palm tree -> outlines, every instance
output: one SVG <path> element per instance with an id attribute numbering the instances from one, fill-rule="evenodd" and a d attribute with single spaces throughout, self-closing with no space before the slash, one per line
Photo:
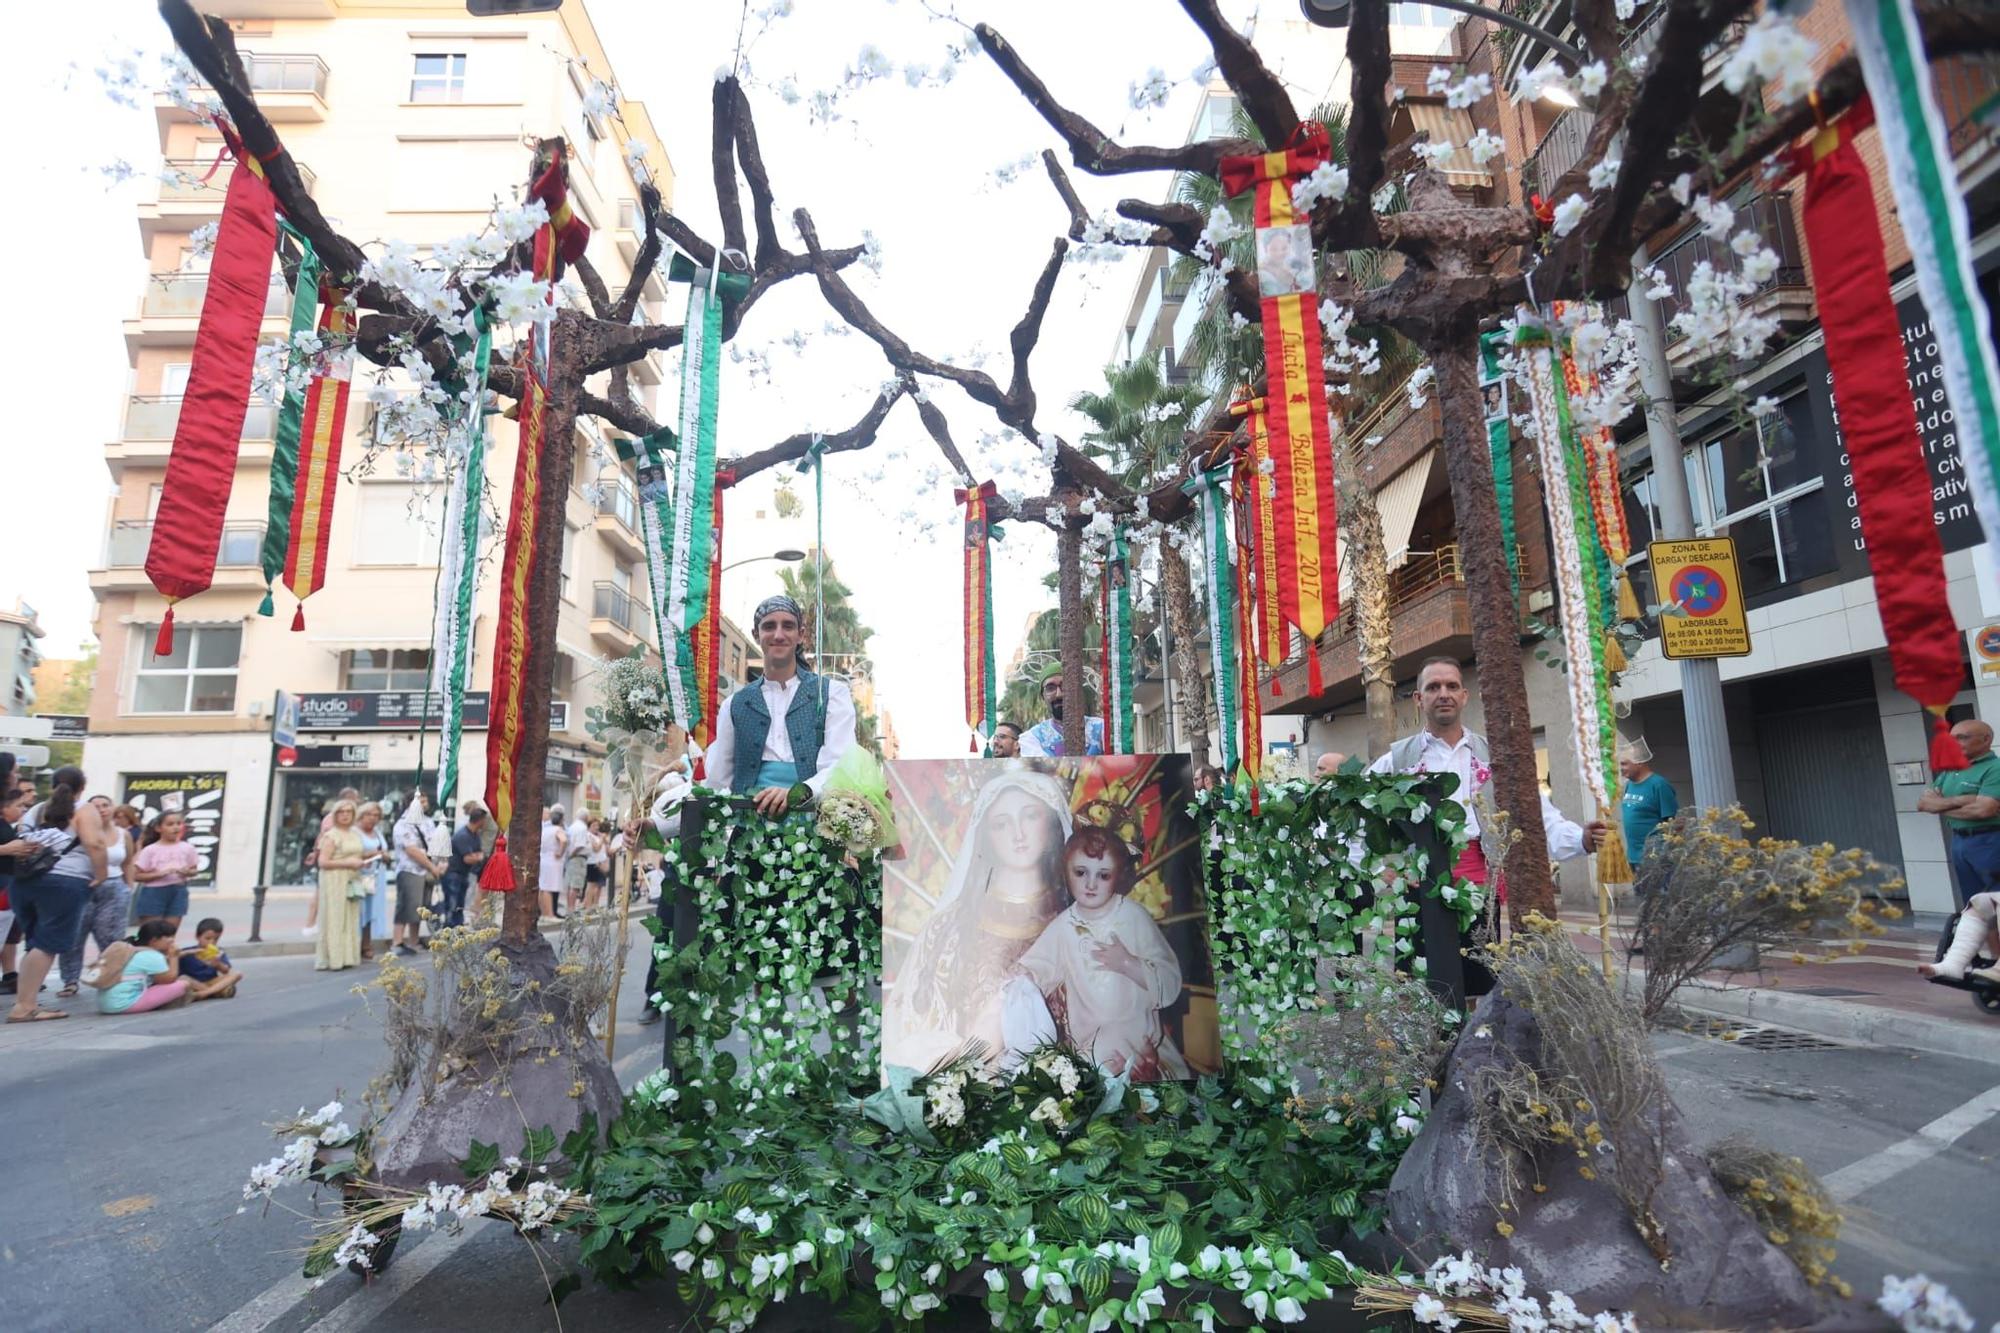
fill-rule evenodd
<path id="1" fill-rule="evenodd" d="M 1082 436 L 1081 448 L 1088 455 L 1105 460 L 1109 469 L 1134 490 L 1143 491 L 1169 478 L 1179 469 L 1185 436 L 1209 396 L 1202 387 L 1168 383 L 1155 359 L 1141 358 L 1122 366 L 1105 367 L 1105 391 L 1078 394 L 1069 405 L 1094 423 Z M 1162 540 L 1159 555 L 1168 624 L 1175 641 L 1172 668 L 1179 678 L 1188 710 L 1191 751 L 1206 758 L 1212 724 L 1210 702 L 1196 654 L 1197 634 L 1188 566 L 1172 541 Z"/>

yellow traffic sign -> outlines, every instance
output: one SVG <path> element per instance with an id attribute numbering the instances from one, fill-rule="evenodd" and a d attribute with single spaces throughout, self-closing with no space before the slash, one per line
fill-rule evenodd
<path id="1" fill-rule="evenodd" d="M 1715 537 L 1653 542 L 1648 547 L 1655 592 L 1661 604 L 1660 622 L 1663 654 L 1670 659 L 1746 656 L 1752 651 L 1733 538 Z"/>

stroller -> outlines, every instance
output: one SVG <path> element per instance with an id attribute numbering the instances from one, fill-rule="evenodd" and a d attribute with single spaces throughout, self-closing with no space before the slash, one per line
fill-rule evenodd
<path id="1" fill-rule="evenodd" d="M 1968 992 L 1976 1006 L 1989 1015 L 2000 1016 L 2000 985 L 1983 978 L 1968 975 L 1962 978 L 1930 977 L 1930 983 Z M 1962 911 L 1954 913 L 1946 923 L 1938 941 L 1934 961 L 1942 961 L 1954 938 Z M 1968 972 L 1976 968 L 1992 968 L 1996 962 L 1982 947 L 1980 953 L 1968 967 Z"/>

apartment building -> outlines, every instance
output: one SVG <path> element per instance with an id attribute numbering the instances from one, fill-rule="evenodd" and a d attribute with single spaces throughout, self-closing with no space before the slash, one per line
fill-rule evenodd
<path id="1" fill-rule="evenodd" d="M 34 713 L 39 689 L 37 677 L 44 660 L 38 641 L 45 636 L 36 609 L 18 598 L 13 610 L 0 610 L 0 663 L 4 663 L 4 674 L 0 674 L 0 715 L 27 716 Z"/>
<path id="2" fill-rule="evenodd" d="M 443 489 L 398 466 L 399 449 L 364 399 L 375 368 L 357 362 L 325 587 L 307 602 L 303 631 L 292 630 L 292 598 L 280 587 L 275 618 L 257 614 L 264 587 L 260 564 L 275 411 L 269 403 L 250 404 L 213 589 L 178 605 L 172 653 L 151 652 L 165 606 L 142 571 L 207 280 L 189 234 L 218 216 L 230 163 L 208 174 L 221 148 L 218 134 L 162 96 L 156 105 L 163 184 L 136 219 L 152 274 L 123 324 L 131 361 L 122 431 L 104 447 L 114 484 L 101 563 L 91 574 L 101 648 L 84 760 L 93 787 L 150 810 L 180 806 L 193 818 L 204 887 L 296 883 L 326 800 L 346 785 L 397 808 L 439 763 L 435 700 L 425 712 Z M 321 210 L 352 238 L 397 238 L 421 247 L 481 229 L 496 203 L 517 200 L 534 138 L 562 134 L 572 147 L 571 202 L 592 229 L 589 257 L 616 292 L 640 249 L 638 190 L 625 149 L 636 138 L 655 183 L 672 200 L 673 167 L 643 104 L 626 101 L 602 118 L 585 111 L 592 78 L 615 81 L 615 71 L 580 0 L 549 14 L 470 18 L 461 0 L 208 0 L 204 8 L 231 21 L 259 102 L 302 167 Z M 564 542 L 546 800 L 607 809 L 613 799 L 601 752 L 584 729 L 598 662 L 654 645 L 633 481 L 595 422 L 579 422 Z M 487 542 L 487 577 L 479 596 L 459 795 L 478 795 L 485 775 L 485 699 L 497 601 L 497 548 Z M 514 422 L 489 417 L 488 512 L 505 518 L 517 442 Z M 280 692 L 296 701 L 301 734 L 282 757 L 272 747 L 272 710 Z M 655 409 L 668 365 L 658 352 L 632 367 L 632 390 Z M 264 335 L 282 338 L 289 294 L 274 268 Z M 642 291 L 646 318 L 661 321 L 668 295 L 656 273 Z M 730 660 L 742 662 L 748 641 L 731 625 Z"/>
<path id="3" fill-rule="evenodd" d="M 1906 874 L 1911 908 L 1925 915 L 1949 910 L 1950 890 L 1941 825 L 1914 805 L 1928 779 L 1923 715 L 1894 689 L 1830 388 L 1800 216 L 1801 185 L 1766 190 L 1751 181 L 1728 200 L 1780 256 L 1780 267 L 1756 299 L 1779 318 L 1782 331 L 1758 365 L 1737 368 L 1750 396 L 1768 394 L 1781 404 L 1778 414 L 1741 428 L 1670 331 L 1668 349 L 1698 533 L 1735 538 L 1754 652 L 1721 662 L 1739 799 L 1767 835 L 1864 847 Z M 1390 548 L 1400 731 L 1417 725 L 1405 688 L 1427 655 L 1473 655 L 1450 496 L 1436 454 L 1440 436 L 1435 401 L 1413 410 L 1392 367 L 1388 380 L 1344 427 L 1382 510 Z M 1950 407 L 1937 383 L 1936 353 L 1891 202 L 1878 137 L 1871 129 L 1858 144 L 1877 181 L 1877 202 L 1932 479 L 1954 614 L 1966 636 L 1967 675 L 1952 716 L 2000 717 L 2000 586 L 1991 549 L 1963 493 Z M 1517 101 L 1500 94 L 1470 110 L 1475 123 L 1508 141 L 1490 179 L 1448 177 L 1469 201 L 1518 203 L 1537 191 L 1549 195 L 1579 161 L 1591 112 L 1556 100 Z M 1988 306 L 2000 295 L 2000 153 L 1973 111 L 2000 88 L 1994 63 L 1948 60 L 1933 71 L 1970 211 Z M 1265 715 L 1306 719 L 1310 750 L 1364 751 L 1365 718 L 1351 618 L 1348 613 L 1317 642 L 1326 690 L 1307 696 L 1303 656 L 1280 669 Z M 1685 802 L 1693 798 L 1678 667 L 1650 639 L 1618 686 L 1623 735 L 1644 738 Z M 1541 779 L 1561 807 L 1585 815 L 1561 674 L 1527 637 L 1522 648 Z M 1516 434 L 1515 509 L 1524 625 L 1553 628 L 1549 552 L 1530 452 Z M 1654 602 L 1643 549 L 1658 524 L 1644 420 L 1636 413 L 1617 431 L 1640 603 Z M 1547 53 L 1471 18 L 1457 25 L 1447 57 L 1505 87 Z M 1698 261 L 1734 267 L 1728 248 L 1685 226 L 1650 239 L 1648 250 L 1680 294 Z M 1839 5 L 1820 0 L 1800 20 L 1829 60 L 1847 39 Z M 1437 115 L 1418 94 L 1423 73 L 1399 64 L 1396 80 L 1407 92 L 1391 141 Z M 1699 115 L 1723 115 L 1735 101 L 1717 86 L 1733 33 L 1710 54 Z M 1637 49 L 1656 39 L 1660 15 L 1640 19 L 1627 41 Z M 1468 726 L 1480 727 L 1475 663 Z M 1561 6 L 1542 5 L 1539 23 L 1563 22 Z M 1569 868 L 1564 889 L 1583 892 L 1583 872 Z M 1661 312 L 1670 321 L 1684 297 L 1675 295 Z"/>

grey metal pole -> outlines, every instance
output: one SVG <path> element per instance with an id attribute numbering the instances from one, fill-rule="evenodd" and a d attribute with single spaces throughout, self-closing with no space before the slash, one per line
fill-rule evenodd
<path id="1" fill-rule="evenodd" d="M 1653 465 L 1653 489 L 1660 515 L 1660 538 L 1684 539 L 1696 536 L 1668 361 L 1663 322 L 1657 303 L 1645 295 L 1649 281 L 1642 274 L 1648 262 L 1643 247 L 1633 256 L 1634 276 L 1627 298 L 1638 337 L 1639 371 Z M 1737 800 L 1718 662 L 1711 659 L 1683 659 L 1678 662 L 1696 803 L 1701 808 L 1727 807 Z"/>
<path id="2" fill-rule="evenodd" d="M 1165 752 L 1176 753 L 1173 682 L 1173 644 L 1170 619 L 1166 610 L 1163 582 L 1155 587 L 1155 599 L 1160 608 L 1160 623 L 1163 651 L 1162 663 Z M 1196 763 L 1206 763 L 1206 756 L 1202 756 Z"/>

